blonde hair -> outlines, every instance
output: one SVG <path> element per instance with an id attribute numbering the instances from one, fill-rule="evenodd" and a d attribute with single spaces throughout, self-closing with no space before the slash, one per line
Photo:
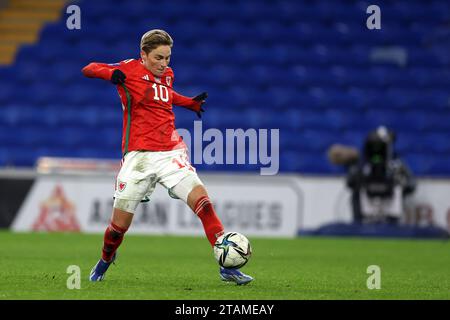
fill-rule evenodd
<path id="1" fill-rule="evenodd" d="M 167 45 L 171 47 L 173 46 L 173 40 L 169 34 L 165 31 L 160 29 L 154 29 L 147 32 L 142 36 L 140 44 L 140 48 L 147 54 L 159 46 L 163 45 Z"/>

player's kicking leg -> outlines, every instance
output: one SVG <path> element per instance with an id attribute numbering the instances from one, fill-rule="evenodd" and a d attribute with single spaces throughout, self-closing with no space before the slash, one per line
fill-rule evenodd
<path id="1" fill-rule="evenodd" d="M 112 219 L 110 224 L 107 228 L 104 235 L 104 243 L 102 251 L 102 257 L 92 269 L 89 278 L 90 281 L 101 281 L 105 278 L 105 274 L 109 267 L 115 260 L 117 256 L 116 252 L 122 241 L 126 232 L 131 224 L 133 214 L 122 210 L 114 207 Z"/>
<path id="2" fill-rule="evenodd" d="M 208 239 L 213 248 L 217 238 L 225 232 L 222 224 L 216 213 L 204 187 L 200 185 L 194 188 L 189 195 L 188 200 L 188 204 L 200 219 L 202 223 Z M 252 277 L 243 273 L 238 269 L 228 269 L 220 267 L 219 273 L 222 280 L 227 281 L 234 282 L 239 285 L 246 284 L 252 281 Z"/>
<path id="3" fill-rule="evenodd" d="M 186 202 L 188 205 L 200 219 L 207 237 L 207 238 L 213 248 L 217 238 L 224 233 L 224 228 L 219 218 L 216 213 L 205 188 L 201 183 L 201 182 L 195 174 L 183 180 L 173 188 L 173 192 L 183 199 L 182 192 L 184 190 L 190 190 L 187 197 Z M 238 269 L 226 269 L 221 267 L 219 271 L 220 277 L 223 281 L 227 281 L 234 282 L 239 285 L 246 284 L 252 281 L 252 277 L 243 273 Z M 193 188 L 191 186 L 195 184 Z"/>

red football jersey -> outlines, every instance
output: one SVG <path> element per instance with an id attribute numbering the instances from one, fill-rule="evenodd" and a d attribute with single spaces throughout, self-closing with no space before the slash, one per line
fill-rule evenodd
<path id="1" fill-rule="evenodd" d="M 161 78 L 156 77 L 143 65 L 141 60 L 129 59 L 115 64 L 91 63 L 82 70 L 84 76 L 110 80 L 114 70 L 119 69 L 126 75 L 125 84 L 116 86 L 123 106 L 123 124 L 122 149 L 123 155 L 132 150 L 166 151 L 186 147 L 175 128 L 172 103 L 192 109 L 197 102 L 187 97 L 178 94 L 173 90 L 174 74 L 172 69 L 168 66 Z"/>

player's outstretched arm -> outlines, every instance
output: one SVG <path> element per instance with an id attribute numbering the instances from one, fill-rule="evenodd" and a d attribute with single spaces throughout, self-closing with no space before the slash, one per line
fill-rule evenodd
<path id="1" fill-rule="evenodd" d="M 118 69 L 116 65 L 111 65 L 103 63 L 99 63 L 93 62 L 84 67 L 82 70 L 83 75 L 90 78 L 98 78 L 110 81 L 114 84 L 120 84 L 125 82 L 126 76 L 122 71 Z"/>
<path id="2" fill-rule="evenodd" d="M 177 92 L 173 91 L 173 104 L 179 106 L 186 108 L 195 112 L 200 119 L 201 117 L 201 113 L 205 111 L 202 107 L 207 97 L 207 93 L 205 92 L 202 93 L 194 97 L 187 97 L 177 93 Z"/>

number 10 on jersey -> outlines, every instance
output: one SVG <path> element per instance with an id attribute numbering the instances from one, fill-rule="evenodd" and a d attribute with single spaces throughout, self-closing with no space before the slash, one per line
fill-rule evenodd
<path id="1" fill-rule="evenodd" d="M 154 100 L 159 101 L 168 102 L 169 100 L 169 93 L 167 87 L 162 85 L 159 85 L 155 83 L 151 86 L 154 90 Z M 158 88 L 159 86 L 159 90 Z"/>

